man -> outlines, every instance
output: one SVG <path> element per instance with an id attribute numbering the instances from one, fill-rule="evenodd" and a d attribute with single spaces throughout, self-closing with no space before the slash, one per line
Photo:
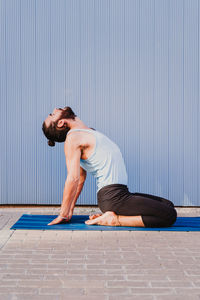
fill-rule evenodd
<path id="1" fill-rule="evenodd" d="M 42 128 L 45 135 L 49 140 L 48 142 L 49 146 L 55 146 L 55 142 L 64 142 L 64 150 L 66 159 L 67 171 L 67 178 L 65 183 L 61 208 L 59 216 L 47 225 L 52 225 L 64 222 L 68 222 L 72 217 L 75 204 L 82 190 L 86 177 L 87 171 L 92 173 L 97 179 L 97 192 L 98 204 L 103 214 L 93 215 L 85 223 L 89 225 L 129 226 L 148 227 L 163 227 L 170 226 L 175 222 L 177 215 L 176 211 L 172 202 L 166 199 L 152 195 L 137 193 L 132 194 L 128 191 L 127 182 L 127 173 L 122 155 L 118 146 L 102 133 L 90 128 L 79 119 L 74 113 L 70 107 L 55 109 L 45 120 Z"/>

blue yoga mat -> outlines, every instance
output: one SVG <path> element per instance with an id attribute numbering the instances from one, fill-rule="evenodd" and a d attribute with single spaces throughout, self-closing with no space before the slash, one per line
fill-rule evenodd
<path id="1" fill-rule="evenodd" d="M 56 218 L 56 215 L 39 215 L 23 214 L 20 218 L 10 229 L 39 230 L 90 230 L 105 231 L 103 230 L 110 231 L 117 230 L 119 231 L 123 230 L 128 231 L 200 231 L 200 217 L 178 217 L 176 221 L 173 226 L 164 228 L 154 228 L 132 227 L 112 226 L 90 225 L 86 225 L 84 222 L 89 219 L 89 215 L 73 215 L 71 220 L 69 223 L 65 223 L 54 225 L 46 225 Z"/>

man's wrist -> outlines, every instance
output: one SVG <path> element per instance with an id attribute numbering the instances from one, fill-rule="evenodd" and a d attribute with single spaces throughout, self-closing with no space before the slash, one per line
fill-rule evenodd
<path id="1" fill-rule="evenodd" d="M 74 206 L 71 206 L 70 211 L 70 213 L 73 213 L 74 209 Z"/>
<path id="2" fill-rule="evenodd" d="M 66 210 L 60 209 L 59 215 L 66 218 L 66 216 L 67 218 L 69 214 L 69 210 Z"/>

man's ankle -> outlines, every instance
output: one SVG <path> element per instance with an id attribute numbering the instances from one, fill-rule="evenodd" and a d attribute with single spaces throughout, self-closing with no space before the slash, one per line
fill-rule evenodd
<path id="1" fill-rule="evenodd" d="M 120 215 L 117 215 L 117 226 L 122 226 L 120 220 Z"/>

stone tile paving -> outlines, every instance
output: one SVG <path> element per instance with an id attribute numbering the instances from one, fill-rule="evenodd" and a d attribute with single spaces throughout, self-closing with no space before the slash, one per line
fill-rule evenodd
<path id="1" fill-rule="evenodd" d="M 59 208 L 55 207 L 32 208 L 28 207 L 18 208 L 6 207 L 0 209 L 0 300 L 37 299 L 44 300 L 48 299 L 59 300 L 69 299 L 84 300 L 119 300 L 139 299 L 146 300 L 182 300 L 187 299 L 195 300 L 200 299 L 200 232 L 184 232 L 112 231 L 56 231 L 18 230 L 14 231 L 8 230 L 23 213 L 30 213 L 57 214 Z M 75 213 L 88 214 L 94 212 L 98 212 L 98 208 L 77 208 Z M 178 216 L 188 214 L 184 211 L 180 211 Z M 197 215 L 197 211 L 193 211 L 193 215 Z"/>

